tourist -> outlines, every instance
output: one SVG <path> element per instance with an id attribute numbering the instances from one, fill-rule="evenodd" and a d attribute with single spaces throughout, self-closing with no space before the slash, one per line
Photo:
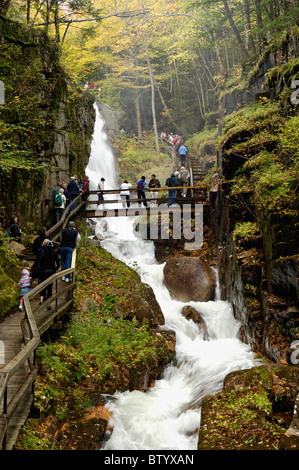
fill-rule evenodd
<path id="1" fill-rule="evenodd" d="M 98 184 L 98 189 L 99 191 L 98 196 L 98 200 L 100 204 L 102 204 L 104 200 L 104 196 L 103 194 L 105 183 L 105 178 L 102 177 L 99 183 Z"/>
<path id="2" fill-rule="evenodd" d="M 76 247 L 81 239 L 79 232 L 75 228 L 75 224 L 72 220 L 68 223 L 68 227 L 62 230 L 60 237 L 61 242 L 60 243 L 61 267 L 62 271 L 69 269 L 71 267 L 72 259 L 73 252 Z M 69 282 L 70 280 L 70 275 L 68 274 L 62 277 L 62 281 Z"/>
<path id="3" fill-rule="evenodd" d="M 86 176 L 82 183 L 83 197 L 84 201 L 86 202 L 88 197 L 89 189 L 90 189 L 89 186 L 89 180 L 88 176 Z"/>
<path id="4" fill-rule="evenodd" d="M 39 231 L 38 236 L 34 239 L 33 244 L 32 250 L 35 255 L 38 256 L 38 251 L 41 247 L 43 242 L 46 238 L 48 238 L 46 234 L 46 229 L 45 227 L 41 227 Z"/>
<path id="5" fill-rule="evenodd" d="M 65 197 L 66 197 L 66 206 L 70 205 L 71 199 L 69 192 L 67 188 L 67 186 L 64 182 L 60 184 L 60 187 L 63 188 Z"/>
<path id="6" fill-rule="evenodd" d="M 71 202 L 72 201 L 78 197 L 80 193 L 80 189 L 77 181 L 75 176 L 73 176 L 72 175 L 71 180 L 68 184 L 67 188 L 71 198 Z M 74 202 L 71 207 L 71 211 L 73 211 L 77 206 L 77 202 Z"/>
<path id="7" fill-rule="evenodd" d="M 19 221 L 17 216 L 15 214 L 11 219 L 9 223 L 9 226 L 6 232 L 6 236 L 10 237 L 13 241 L 15 241 L 19 243 L 21 243 L 21 230 L 19 227 Z"/>
<path id="8" fill-rule="evenodd" d="M 180 186 L 188 186 L 189 180 L 189 171 L 183 166 L 182 166 L 178 175 L 179 181 Z M 187 190 L 185 187 L 182 192 L 183 193 L 183 197 L 186 197 Z"/>
<path id="9" fill-rule="evenodd" d="M 21 278 L 19 282 L 20 292 L 20 301 L 19 310 L 23 310 L 23 297 L 30 291 L 31 285 L 31 277 L 29 276 L 29 272 L 27 269 L 23 269 L 21 274 Z"/>
<path id="10" fill-rule="evenodd" d="M 156 175 L 154 174 L 152 174 L 148 185 L 150 189 L 151 189 L 150 194 L 151 199 L 154 199 L 149 204 L 154 206 L 157 204 L 158 192 L 159 191 L 154 191 L 154 188 L 159 188 L 161 187 L 160 182 L 156 177 Z"/>
<path id="11" fill-rule="evenodd" d="M 39 283 L 41 283 L 56 273 L 60 266 L 60 263 L 58 255 L 55 251 L 53 242 L 49 239 L 45 239 L 42 244 L 42 246 L 38 253 L 39 278 Z M 53 283 L 51 283 L 44 287 L 40 293 L 40 305 L 46 300 L 52 296 L 52 289 Z M 53 309 L 49 304 L 46 308 L 49 310 Z"/>
<path id="12" fill-rule="evenodd" d="M 123 183 L 121 183 L 120 187 L 121 191 L 120 192 L 120 196 L 122 200 L 122 205 L 124 209 L 126 206 L 126 204 L 129 209 L 130 205 L 130 201 L 129 203 L 130 195 L 130 191 L 129 191 L 132 187 L 132 185 L 126 180 L 124 180 Z"/>
<path id="13" fill-rule="evenodd" d="M 189 152 L 186 146 L 184 144 L 180 146 L 178 150 L 178 154 L 180 158 L 181 162 L 181 166 L 185 166 L 187 155 L 189 155 Z"/>
<path id="14" fill-rule="evenodd" d="M 66 197 L 64 193 L 64 189 L 62 188 L 61 187 L 58 191 L 58 193 L 55 197 L 55 206 L 56 218 L 56 222 L 57 224 L 60 220 L 62 216 L 66 206 Z"/>
<path id="15" fill-rule="evenodd" d="M 137 196 L 138 200 L 143 199 L 143 202 L 144 206 L 147 206 L 145 191 L 144 190 L 146 186 L 145 176 L 142 176 L 137 182 Z M 138 205 L 140 206 L 141 205 L 140 201 L 138 201 Z"/>
<path id="16" fill-rule="evenodd" d="M 166 186 L 167 186 L 172 189 L 169 189 L 168 191 L 168 195 L 169 199 L 168 204 L 169 206 L 175 203 L 176 191 L 175 187 L 178 186 L 178 180 L 177 175 L 178 177 L 178 173 L 176 170 L 176 172 L 172 174 L 170 178 L 167 178 L 166 182 Z"/>

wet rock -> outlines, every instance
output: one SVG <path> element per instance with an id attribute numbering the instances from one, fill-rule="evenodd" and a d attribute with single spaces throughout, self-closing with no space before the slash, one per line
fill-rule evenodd
<path id="1" fill-rule="evenodd" d="M 275 294 L 289 300 L 297 301 L 299 298 L 298 271 L 298 260 L 290 258 L 289 259 L 281 260 L 277 261 L 276 265 L 273 269 L 271 275 L 271 286 Z"/>
<path id="2" fill-rule="evenodd" d="M 120 287 L 117 291 L 118 297 L 113 308 L 113 316 L 116 318 L 122 318 L 132 320 L 134 317 L 142 323 L 146 323 L 152 326 L 161 325 L 165 323 L 165 320 L 160 306 L 151 287 L 146 284 L 143 284 L 143 290 L 142 295 L 137 292 L 132 292 Z"/>
<path id="3" fill-rule="evenodd" d="M 184 307 L 183 308 L 181 312 L 184 317 L 188 320 L 192 320 L 196 323 L 198 324 L 200 330 L 203 334 L 203 339 L 206 340 L 208 339 L 208 332 L 206 324 L 201 315 L 197 310 L 189 305 L 188 305 Z"/>
<path id="4" fill-rule="evenodd" d="M 66 422 L 57 432 L 55 436 L 57 443 L 65 450 L 99 450 L 103 436 L 104 437 L 109 418 L 109 414 L 105 408 L 105 412 L 103 416 L 97 410 L 86 415 L 82 419 L 78 420 L 74 419 Z M 102 409 L 103 407 L 98 407 Z"/>
<path id="5" fill-rule="evenodd" d="M 168 289 L 172 297 L 180 301 L 186 302 L 191 301 L 200 301 L 205 302 L 213 299 L 216 285 L 216 280 L 214 272 L 208 264 L 202 259 L 198 257 L 187 257 L 182 256 L 168 259 L 164 267 L 164 284 Z"/>

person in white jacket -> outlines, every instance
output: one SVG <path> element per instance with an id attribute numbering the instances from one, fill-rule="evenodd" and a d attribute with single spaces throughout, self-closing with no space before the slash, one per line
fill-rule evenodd
<path id="1" fill-rule="evenodd" d="M 62 188 L 60 188 L 55 198 L 55 206 L 56 218 L 56 222 L 57 224 L 60 220 L 64 212 L 66 205 L 66 197 L 64 194 L 64 189 Z M 58 195 L 59 197 L 59 198 L 57 197 Z"/>
<path id="2" fill-rule="evenodd" d="M 122 205 L 124 209 L 126 206 L 129 207 L 130 207 L 130 201 L 129 203 L 130 195 L 130 191 L 129 191 L 132 187 L 132 185 L 126 180 L 125 180 L 121 183 L 120 187 L 121 191 L 120 192 L 120 196 L 122 200 Z"/>

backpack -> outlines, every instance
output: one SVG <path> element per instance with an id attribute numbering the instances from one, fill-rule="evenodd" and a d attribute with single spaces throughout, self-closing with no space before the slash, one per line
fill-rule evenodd
<path id="1" fill-rule="evenodd" d="M 84 191 L 88 191 L 89 187 L 88 189 L 88 182 L 86 179 L 83 183 L 83 189 Z"/>
<path id="2" fill-rule="evenodd" d="M 62 198 L 61 194 L 59 192 L 57 195 L 56 193 L 55 199 L 55 203 L 56 205 L 61 206 L 63 201 Z"/>
<path id="3" fill-rule="evenodd" d="M 143 189 L 144 187 L 144 181 L 143 180 L 139 180 L 137 184 L 137 189 Z"/>
<path id="4" fill-rule="evenodd" d="M 171 178 L 172 177 L 170 177 L 166 179 L 166 184 L 168 187 L 172 187 L 173 186 L 173 182 Z"/>
<path id="5" fill-rule="evenodd" d="M 5 236 L 6 238 L 10 238 L 12 236 L 10 231 L 10 227 L 8 228 L 7 228 L 5 232 Z"/>
<path id="6" fill-rule="evenodd" d="M 59 188 L 57 187 L 55 188 L 54 189 L 52 193 L 52 198 L 54 203 L 56 203 L 56 195 L 58 194 Z"/>

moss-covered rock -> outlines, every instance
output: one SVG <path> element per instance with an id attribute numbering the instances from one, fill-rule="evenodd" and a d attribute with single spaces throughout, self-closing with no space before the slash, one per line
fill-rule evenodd
<path id="1" fill-rule="evenodd" d="M 298 387 L 299 369 L 295 367 L 285 366 L 281 368 L 265 365 L 247 370 L 243 370 L 230 373 L 225 379 L 222 392 L 204 399 L 202 406 L 202 416 L 198 444 L 198 450 L 276 450 L 284 448 L 284 435 L 291 422 Z"/>

